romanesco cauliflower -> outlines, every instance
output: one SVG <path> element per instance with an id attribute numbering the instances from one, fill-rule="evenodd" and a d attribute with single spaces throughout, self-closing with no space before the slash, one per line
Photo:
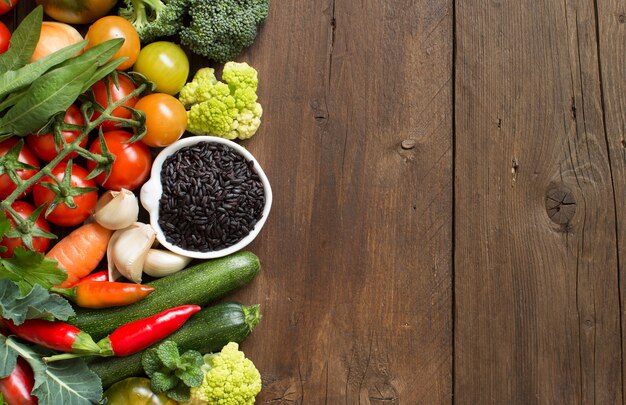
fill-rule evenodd
<path id="1" fill-rule="evenodd" d="M 179 94 L 179 98 L 187 110 L 187 130 L 197 135 L 213 135 L 228 139 L 248 139 L 255 134 L 260 125 L 263 111 L 261 106 L 257 101 L 257 96 L 256 92 L 258 83 L 257 71 L 246 63 L 227 62 L 224 67 L 221 82 L 216 79 L 214 68 L 203 68 L 198 71 L 191 82 L 185 85 Z"/>
<path id="2" fill-rule="evenodd" d="M 207 370 L 202 385 L 191 389 L 191 398 L 185 405 L 251 405 L 255 403 L 255 398 L 262 388 L 261 376 L 252 361 L 246 358 L 243 352 L 239 351 L 237 343 L 231 342 L 224 347 L 220 353 L 205 356 Z"/>

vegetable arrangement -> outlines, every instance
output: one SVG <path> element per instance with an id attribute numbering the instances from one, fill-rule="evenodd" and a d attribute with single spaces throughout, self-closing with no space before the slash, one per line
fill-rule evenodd
<path id="1" fill-rule="evenodd" d="M 240 251 L 220 258 L 202 261 L 158 246 L 152 226 L 137 221 L 141 214 L 137 194 L 151 173 L 155 149 L 172 145 L 184 136 L 209 135 L 230 139 L 249 139 L 261 125 L 262 106 L 257 102 L 257 71 L 246 63 L 232 62 L 254 40 L 269 11 L 269 0 L 126 0 L 116 9 L 114 0 L 36 0 L 39 5 L 11 32 L 0 24 L 0 404 L 87 404 L 105 401 L 109 404 L 253 404 L 261 388 L 260 373 L 238 348 L 261 321 L 260 307 L 231 302 L 211 304 L 217 299 L 251 282 L 261 268 L 256 254 Z M 238 212 L 224 209 L 240 201 L 236 194 L 226 196 L 223 190 L 245 190 L 232 170 L 217 194 L 192 202 L 191 212 L 216 198 L 224 203 L 216 213 L 220 222 L 232 224 L 243 236 L 251 230 L 225 218 Z M 225 65 L 220 83 L 213 67 L 201 68 L 188 83 L 190 69 L 186 50 Z M 0 15 L 15 6 L 16 0 L 0 1 Z M 199 224 L 187 237 L 201 237 L 206 228 Z M 67 24 L 89 24 L 84 38 L 76 28 Z M 43 21 L 43 12 L 57 21 Z M 255 215 L 242 208 L 237 215 Z"/>

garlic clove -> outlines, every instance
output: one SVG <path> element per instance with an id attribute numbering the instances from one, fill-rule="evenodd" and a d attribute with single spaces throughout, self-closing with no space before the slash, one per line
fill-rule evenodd
<path id="1" fill-rule="evenodd" d="M 145 259 L 143 268 L 143 272 L 154 277 L 163 277 L 177 272 L 185 268 L 191 260 L 191 258 L 176 254 L 167 250 L 155 249 L 150 249 Z"/>
<path id="2" fill-rule="evenodd" d="M 138 220 L 139 206 L 137 197 L 130 190 L 122 189 L 119 191 L 108 191 L 101 196 L 96 205 L 95 209 L 94 218 L 99 224 L 108 229 L 115 230 L 125 229 Z"/>
<path id="3" fill-rule="evenodd" d="M 106 251 L 109 277 L 109 281 L 114 281 L 118 279 L 122 276 L 120 272 L 116 269 L 115 263 L 113 259 L 113 248 L 116 242 L 121 234 L 124 230 L 116 230 L 112 235 L 107 246 L 107 253 Z"/>
<path id="4" fill-rule="evenodd" d="M 110 245 L 111 253 L 109 260 L 110 274 L 114 276 L 116 271 L 123 276 L 136 283 L 141 283 L 143 266 L 146 256 L 156 237 L 154 229 L 149 225 L 137 222 L 130 226 L 115 233 L 116 238 L 114 243 Z M 115 270 L 111 271 L 112 265 Z"/>

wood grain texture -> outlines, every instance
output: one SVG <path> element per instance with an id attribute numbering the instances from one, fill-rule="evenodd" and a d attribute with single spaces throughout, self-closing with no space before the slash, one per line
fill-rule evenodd
<path id="1" fill-rule="evenodd" d="M 252 249 L 262 257 L 263 273 L 247 290 L 236 296 L 245 302 L 261 302 L 266 317 L 244 347 L 263 372 L 265 387 L 257 403 L 354 404 L 423 404 L 450 403 L 452 390 L 451 247 L 452 180 L 451 125 L 452 2 L 327 0 L 318 2 L 303 1 L 276 2 L 257 44 L 243 57 L 259 69 L 261 101 L 266 111 L 261 133 L 247 144 L 269 174 L 276 194 L 272 216 Z"/>
<path id="2" fill-rule="evenodd" d="M 458 2 L 456 18 L 456 162 L 455 311 L 455 403 L 546 403 L 619 403 L 623 402 L 622 335 L 618 248 L 623 220 L 617 215 L 621 211 L 624 179 L 614 168 L 624 131 L 623 23 L 616 22 L 623 13 L 623 2 L 596 2 L 603 7 L 596 8 L 594 2 L 568 0 L 564 1 Z"/>

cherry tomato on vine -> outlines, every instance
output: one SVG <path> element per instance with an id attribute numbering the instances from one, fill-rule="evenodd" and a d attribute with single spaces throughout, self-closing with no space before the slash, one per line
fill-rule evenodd
<path id="1" fill-rule="evenodd" d="M 14 249 L 21 246 L 26 248 L 21 238 L 11 238 L 3 237 L 0 243 L 0 245 L 6 247 L 7 251 L 3 253 L 0 253 L 0 257 L 5 258 L 12 257 Z M 35 209 L 31 204 L 23 201 L 17 201 L 10 205 L 17 212 L 19 216 L 25 219 L 33 213 Z M 35 250 L 42 253 L 46 251 L 50 243 L 50 239 L 42 237 L 33 237 L 32 243 Z M 35 226 L 45 231 L 50 232 L 50 227 L 48 223 L 44 218 L 42 212 L 35 222 Z M 6 213 L 7 217 L 13 226 L 15 226 L 15 222 L 10 214 Z"/>
<path id="2" fill-rule="evenodd" d="M 3 15 L 14 8 L 18 2 L 18 0 L 0 0 L 0 15 Z"/>
<path id="3" fill-rule="evenodd" d="M 177 99 L 171 95 L 160 93 L 154 93 L 140 99 L 135 106 L 136 109 L 143 111 L 146 115 L 146 120 L 147 134 L 140 140 L 147 145 L 154 147 L 163 147 L 169 145 L 179 139 L 183 134 L 186 129 L 187 123 L 187 116 L 186 111 L 182 103 Z"/>
<path id="4" fill-rule="evenodd" d="M 132 136 L 129 132 L 117 130 L 104 133 L 104 140 L 110 153 L 115 156 L 115 160 L 112 166 L 111 173 L 105 182 L 106 173 L 102 173 L 96 177 L 97 183 L 103 187 L 110 190 L 119 190 L 123 188 L 130 190 L 134 190 L 145 182 L 150 172 L 152 161 L 149 148 L 141 142 L 136 142 L 128 143 Z M 100 140 L 95 138 L 89 149 L 93 153 L 101 153 Z M 95 169 L 96 163 L 92 161 L 88 161 L 88 168 L 91 170 Z"/>
<path id="5" fill-rule="evenodd" d="M 72 226 L 77 225 L 86 220 L 94 209 L 98 198 L 97 189 L 83 194 L 73 196 L 73 200 L 76 207 L 72 208 L 68 207 L 64 202 L 55 207 L 46 218 L 50 222 L 62 226 Z M 51 202 L 55 196 L 55 192 L 42 185 L 42 183 L 50 183 L 55 184 L 54 180 L 47 176 L 35 185 L 33 192 L 34 201 L 37 206 Z M 72 162 L 71 175 L 71 186 L 83 188 L 96 188 L 96 183 L 93 179 L 87 180 L 88 171 Z M 68 162 L 62 162 L 52 170 L 52 175 L 59 180 L 63 180 Z"/>
<path id="6" fill-rule="evenodd" d="M 142 48 L 135 64 L 133 70 L 145 76 L 156 85 L 156 91 L 172 95 L 176 94 L 180 91 L 187 81 L 189 70 L 189 62 L 187 56 L 180 46 L 171 42 L 161 41 L 157 41 L 149 44 Z"/>
<path id="7" fill-rule="evenodd" d="M 86 38 L 88 42 L 86 49 L 89 49 L 108 40 L 118 38 L 123 38 L 124 42 L 120 49 L 115 53 L 111 59 L 116 59 L 122 57 L 129 57 L 122 64 L 118 66 L 117 70 L 123 71 L 131 67 L 137 59 L 140 49 L 140 40 L 137 31 L 129 21 L 119 16 L 107 16 L 99 19 L 90 26 L 87 33 Z"/>
<path id="8" fill-rule="evenodd" d="M 52 161 L 57 155 L 62 145 L 60 142 L 56 147 L 54 141 L 54 137 L 52 133 L 46 133 L 38 135 L 35 134 L 26 136 L 26 142 L 33 152 L 41 159 L 47 162 Z M 72 104 L 66 112 L 64 119 L 64 123 L 71 124 L 82 126 L 86 123 L 78 107 Z M 81 134 L 81 130 L 62 131 L 63 137 L 68 144 L 72 142 Z M 68 160 L 77 156 L 77 152 L 72 152 L 63 159 Z M 87 143 L 87 136 L 80 142 L 80 146 L 84 147 Z"/>
<path id="9" fill-rule="evenodd" d="M 119 74 L 117 86 L 111 77 L 108 78 L 108 86 L 111 96 L 111 101 L 116 102 L 122 99 L 137 89 L 135 85 L 126 75 Z M 108 107 L 107 84 L 104 79 L 94 84 L 91 88 L 96 103 L 105 109 Z M 111 115 L 119 118 L 123 118 L 127 119 L 132 118 L 132 113 L 121 105 L 113 110 Z M 102 124 L 103 131 L 109 131 L 117 129 L 117 122 L 110 120 L 105 120 Z M 125 101 L 123 105 L 130 107 L 134 107 L 139 97 L 134 96 Z M 101 115 L 99 111 L 94 111 L 92 119 L 97 119 Z"/>
<path id="10" fill-rule="evenodd" d="M 6 52 L 8 49 L 10 45 L 11 32 L 9 30 L 6 26 L 6 25 L 1 22 L 0 23 L 0 54 Z M 4 0 L 0 0 L 1 4 Z"/>
<path id="11" fill-rule="evenodd" d="M 5 199 L 16 189 L 16 185 L 10 178 L 8 174 L 2 174 L 0 177 L 0 199 Z M 24 145 L 21 150 L 17 161 L 39 168 L 39 162 L 36 156 L 32 152 L 28 146 Z M 14 137 L 6 140 L 0 143 L 0 156 L 3 156 L 19 141 Z M 17 171 L 18 176 L 23 180 L 27 180 L 36 174 L 38 170 L 36 169 L 21 169 Z M 32 187 L 30 187 L 25 191 L 17 198 L 22 198 L 31 191 Z"/>

